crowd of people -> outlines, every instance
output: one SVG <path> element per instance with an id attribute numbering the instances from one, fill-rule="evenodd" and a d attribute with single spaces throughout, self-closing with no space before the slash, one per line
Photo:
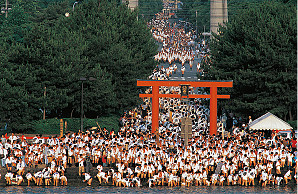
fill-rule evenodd
<path id="1" fill-rule="evenodd" d="M 51 137 L 46 140 L 36 135 L 32 143 L 28 143 L 25 138 L 18 137 L 13 134 L 8 138 L 2 137 L 0 145 L 0 155 L 2 166 L 6 168 L 7 172 L 4 177 L 9 185 L 13 181 L 20 185 L 26 177 L 28 186 L 32 181 L 37 185 L 68 185 L 67 178 L 64 173 L 70 166 L 77 165 L 79 170 L 78 175 L 82 177 L 87 184 L 110 184 L 120 187 L 129 187 L 147 185 L 151 187 L 160 185 L 166 186 L 233 185 L 274 185 L 287 184 L 293 179 L 297 182 L 297 158 L 295 146 L 273 133 L 269 141 L 261 136 L 251 133 L 244 128 L 237 130 L 225 137 L 218 135 L 208 135 L 208 119 L 209 111 L 198 98 L 190 102 L 184 102 L 179 99 L 165 99 L 160 100 L 160 123 L 157 135 L 151 133 L 151 101 L 144 98 L 144 103 L 133 110 L 126 112 L 120 120 L 121 126 L 119 130 L 109 132 L 105 129 L 99 132 L 91 131 L 66 134 L 62 137 Z M 181 118 L 188 116 L 193 119 L 192 127 L 194 136 L 189 140 L 187 147 L 180 135 L 181 129 Z M 160 87 L 160 93 L 180 93 L 179 88 L 175 87 L 167 88 Z M 161 70 L 156 69 L 151 77 L 155 80 L 157 77 L 166 79 Z M 95 165 L 98 172 L 94 177 L 90 170 Z M 46 164 L 43 169 L 35 168 L 40 164 Z M 197 92 L 194 88 L 190 88 L 190 92 Z M 37 169 L 31 172 L 27 170 Z M 146 92 L 151 92 L 149 88 Z"/>
<path id="2" fill-rule="evenodd" d="M 0 154 L 1 164 L 8 172 L 3 176 L 8 185 L 14 183 L 19 185 L 26 180 L 28 186 L 32 183 L 38 186 L 45 185 L 68 185 L 66 171 L 73 166 L 78 166 L 78 176 L 83 178 L 87 185 L 103 185 L 108 184 L 120 187 L 137 187 L 146 185 L 150 187 L 159 186 L 181 186 L 240 185 L 244 186 L 255 185 L 265 186 L 270 185 L 287 185 L 290 181 L 297 183 L 297 152 L 294 138 L 291 142 L 273 133 L 269 139 L 255 133 L 248 131 L 246 123 L 227 135 L 209 135 L 209 109 L 205 107 L 200 99 L 184 101 L 180 99 L 161 98 L 159 103 L 160 111 L 159 127 L 156 134 L 151 134 L 151 126 L 152 116 L 150 99 L 144 97 L 142 105 L 124 113 L 120 120 L 120 130 L 109 132 L 105 129 L 98 131 L 90 131 L 74 133 L 67 133 L 61 137 L 52 137 L 45 139 L 37 135 L 30 144 L 25 138 L 12 134 L 7 138 L 2 136 L 0 144 Z M 188 33 L 174 24 L 171 28 L 165 20 L 151 22 L 154 27 L 152 32 L 154 37 L 165 46 L 157 58 L 173 63 L 177 60 L 181 62 L 192 61 L 195 53 L 189 44 L 192 40 L 192 33 Z M 184 116 L 192 119 L 192 138 L 186 143 L 180 134 L 181 130 L 181 120 Z M 149 78 L 157 80 L 167 80 L 169 76 L 165 70 L 157 67 Z M 180 94 L 180 87 L 160 87 L 160 93 L 166 93 Z M 201 92 L 196 88 L 189 88 L 190 94 Z M 94 166 L 97 170 L 97 174 L 91 173 Z M 145 92 L 150 93 L 152 88 L 148 88 Z M 44 168 L 38 168 L 42 164 Z"/>
<path id="3" fill-rule="evenodd" d="M 174 22 L 170 23 L 167 18 L 160 17 L 156 17 L 148 22 L 147 24 L 151 31 L 154 39 L 161 45 L 160 51 L 154 57 L 156 61 L 160 62 L 169 63 L 168 67 L 161 66 L 161 68 L 164 72 L 168 78 L 174 74 L 178 73 L 178 66 L 182 65 L 180 70 L 183 78 L 186 70 L 186 65 L 189 65 L 190 70 L 192 70 L 194 65 L 199 77 L 204 76 L 204 70 L 203 65 L 210 65 L 209 47 L 205 40 L 205 39 L 200 40 L 197 36 L 196 31 L 192 27 L 186 28 L 189 30 L 186 30 L 184 21 L 178 20 Z M 200 62 L 195 62 L 195 58 L 199 57 L 202 59 Z"/>
<path id="4" fill-rule="evenodd" d="M 196 36 L 193 30 L 186 32 L 183 26 L 180 21 L 171 24 L 165 19 L 159 18 L 155 18 L 148 22 L 148 25 L 151 30 L 154 39 L 162 45 L 162 47 L 158 54 L 154 56 L 155 60 L 161 62 L 161 61 L 169 63 L 169 67 L 164 69 L 167 76 L 168 77 L 173 74 L 177 72 L 178 67 L 176 63 L 182 63 L 181 70 L 182 76 L 184 76 L 185 68 L 186 70 L 185 66 L 188 62 L 191 70 L 193 68 L 195 55 L 197 57 L 199 51 L 194 48 L 196 48 L 195 41 Z M 194 64 L 198 66 L 198 64 Z"/>
<path id="5" fill-rule="evenodd" d="M 291 179 L 297 180 L 297 161 L 296 150 L 290 144 L 286 145 L 281 137 L 272 134 L 272 144 L 268 144 L 267 140 L 260 136 L 247 133 L 232 134 L 228 137 L 212 136 L 205 134 L 194 134 L 187 147 L 179 135 L 179 126 L 167 127 L 166 122 L 161 121 L 158 140 L 155 134 L 150 133 L 150 127 L 144 128 L 138 128 L 138 122 L 142 123 L 147 118 L 140 117 L 142 113 L 140 108 L 135 114 L 128 113 L 124 118 L 124 125 L 118 133 L 101 133 L 91 132 L 67 134 L 60 138 L 49 138 L 47 142 L 39 141 L 37 136 L 32 144 L 20 139 L 12 134 L 6 141 L 0 143 L 0 154 L 7 170 L 5 177 L 8 185 L 14 178 L 17 184 L 21 184 L 25 176 L 29 186 L 31 181 L 38 185 L 59 185 L 67 185 L 67 179 L 64 174 L 65 170 L 76 163 L 79 167 L 79 175 L 83 176 L 88 185 L 92 184 L 93 178 L 97 179 L 99 184 L 110 184 L 121 187 L 139 186 L 148 184 L 150 187 L 159 185 L 163 186 L 222 185 L 252 185 L 259 184 L 263 186 L 272 185 L 288 184 Z M 88 163 L 97 166 L 98 173 L 93 177 L 88 169 Z M 46 164 L 45 168 L 31 172 L 25 169 L 34 169 L 36 164 Z"/>

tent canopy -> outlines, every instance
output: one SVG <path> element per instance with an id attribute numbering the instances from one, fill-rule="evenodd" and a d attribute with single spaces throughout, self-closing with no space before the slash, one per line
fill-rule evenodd
<path id="1" fill-rule="evenodd" d="M 293 129 L 289 124 L 276 116 L 269 112 L 267 113 L 255 120 L 250 123 L 249 124 L 249 129 L 254 130 L 286 130 Z"/>

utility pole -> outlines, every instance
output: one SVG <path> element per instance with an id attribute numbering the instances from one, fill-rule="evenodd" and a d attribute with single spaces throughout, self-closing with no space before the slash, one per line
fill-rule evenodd
<path id="1" fill-rule="evenodd" d="M 97 79 L 93 77 L 85 78 L 87 77 L 82 77 L 80 78 L 81 84 L 81 127 L 80 129 L 82 133 L 84 128 L 83 127 L 84 112 L 83 101 L 83 91 L 84 87 L 83 82 L 88 80 L 90 81 L 94 81 Z"/>
<path id="2" fill-rule="evenodd" d="M 196 12 L 196 37 L 198 35 L 197 26 L 197 9 Z"/>
<path id="3" fill-rule="evenodd" d="M 7 19 L 8 15 L 8 0 L 6 0 L 5 7 L 6 14 L 5 16 Z"/>
<path id="4" fill-rule="evenodd" d="M 5 16 L 7 19 L 8 15 L 8 0 L 6 0 L 5 7 L 5 13 L 6 11 Z"/>
<path id="5" fill-rule="evenodd" d="M 44 110 L 43 110 L 43 120 L 45 120 L 46 111 L 45 111 L 45 104 L 44 104 Z M 46 87 L 44 87 L 44 101 L 46 99 Z M 45 102 L 44 102 L 45 103 Z"/>
<path id="6" fill-rule="evenodd" d="M 82 80 L 81 85 L 81 128 L 80 129 L 82 133 L 83 131 L 83 117 L 84 113 L 83 106 L 83 81 L 88 80 L 85 78 L 80 78 L 81 82 Z"/>
<path id="7" fill-rule="evenodd" d="M 205 24 L 204 26 L 204 46 L 205 44 Z"/>
<path id="8" fill-rule="evenodd" d="M 1 7 L 1 13 L 5 13 L 5 18 L 9 17 L 8 16 L 8 11 L 11 10 L 11 6 L 8 2 L 8 0 L 5 0 L 5 4 L 3 4 L 1 5 L 5 7 Z"/>

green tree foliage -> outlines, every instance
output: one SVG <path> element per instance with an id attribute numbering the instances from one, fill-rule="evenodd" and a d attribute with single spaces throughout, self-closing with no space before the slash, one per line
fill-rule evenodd
<path id="1" fill-rule="evenodd" d="M 139 18 L 144 18 L 145 20 L 149 20 L 153 18 L 155 15 L 156 14 L 162 11 L 163 7 L 163 3 L 162 0 L 139 0 L 138 4 L 139 8 Z"/>
<path id="2" fill-rule="evenodd" d="M 242 116 L 252 115 L 255 117 L 260 116 L 268 111 L 285 119 L 292 120 L 297 114 L 296 106 L 297 102 L 297 88 L 296 84 L 297 78 L 296 66 L 297 60 L 297 50 L 296 41 L 297 33 L 296 28 L 297 22 L 295 6 L 274 1 L 275 2 L 266 2 L 256 6 L 248 7 L 235 17 L 231 18 L 225 27 L 220 27 L 220 35 L 215 35 L 211 45 L 211 66 L 208 79 L 227 80 L 234 80 L 234 84 L 233 89 L 227 92 L 231 94 L 230 104 L 226 107 L 234 112 Z"/>
<path id="3" fill-rule="evenodd" d="M 6 49 L 8 48 L 6 46 L 11 44 L 14 42 L 22 42 L 23 40 L 24 34 L 28 29 L 29 23 L 30 23 L 28 14 L 20 7 L 16 4 L 10 12 L 9 10 L 8 16 L 6 19 L 5 14 L 0 15 L 0 42 L 1 48 Z"/>
<path id="4" fill-rule="evenodd" d="M 67 1 L 63 1 L 61 2 L 53 2 L 49 4 L 46 5 L 46 8 L 47 9 L 41 9 L 41 11 L 37 12 L 34 16 L 34 17 L 29 18 L 35 23 L 42 23 L 42 24 L 47 26 L 48 27 L 53 27 L 57 21 L 57 19 L 61 17 L 65 17 L 65 13 L 70 12 L 71 12 L 71 7 L 69 2 Z M 40 2 L 40 6 L 45 6 L 42 2 Z M 57 1 L 62 1 L 60 0 L 54 0 Z M 48 1 L 45 2 L 49 3 Z"/>
<path id="5" fill-rule="evenodd" d="M 123 5 L 123 4 L 117 7 L 115 2 L 111 4 L 104 1 L 101 2 L 99 7 L 97 1 L 90 1 L 86 8 L 81 7 L 75 12 L 74 18 L 71 22 L 75 29 L 77 28 L 82 30 L 82 34 L 89 40 L 86 54 L 92 63 L 100 63 L 102 68 L 106 69 L 108 73 L 112 75 L 113 84 L 115 84 L 115 90 L 117 98 L 117 108 L 121 112 L 125 109 L 129 109 L 135 106 L 139 99 L 136 84 L 136 79 L 145 79 L 151 72 L 155 65 L 153 58 L 157 51 L 157 47 L 150 33 L 145 24 L 142 20 L 137 20 L 137 12 L 133 12 Z M 88 25 L 85 23 L 91 23 Z"/>
<path id="6" fill-rule="evenodd" d="M 138 12 L 133 12 L 124 5 L 114 1 L 101 1 L 99 6 L 98 0 L 90 0 L 77 4 L 74 12 L 67 1 L 50 5 L 45 9 L 26 19 L 18 18 L 27 27 L 19 38 L 14 38 L 15 33 L 3 35 L 3 39 L 8 41 L 0 47 L 1 50 L 5 50 L 5 54 L 1 54 L 1 67 L 0 86 L 2 90 L 0 110 L 1 121 L 10 123 L 10 127 L 16 127 L 21 130 L 29 128 L 28 122 L 41 119 L 43 109 L 46 109 L 47 118 L 60 117 L 80 117 L 81 87 L 80 77 L 95 77 L 95 81 L 84 81 L 84 111 L 86 117 L 93 118 L 100 116 L 118 113 L 135 106 L 139 101 L 136 80 L 146 78 L 151 72 L 154 66 L 153 57 L 157 51 L 156 45 L 144 22 L 136 19 Z M 7 20 L 18 21 L 9 14 L 9 18 L 0 21 L 6 23 L 10 28 L 17 27 L 17 21 L 14 26 Z M 70 17 L 65 17 L 66 12 L 70 13 Z M 46 95 L 44 95 L 46 86 Z"/>
<path id="7" fill-rule="evenodd" d="M 204 26 L 206 32 L 210 32 L 210 1 L 212 0 L 184 0 L 183 3 L 182 9 L 179 9 L 177 13 L 178 17 L 187 20 L 193 24 L 195 27 L 197 24 L 198 31 L 199 33 L 204 32 Z M 239 14 L 241 15 L 242 11 L 250 7 L 256 6 L 263 2 L 268 0 L 229 0 L 227 1 L 228 5 L 228 15 L 229 19 L 238 15 Z M 290 4 L 296 4 L 296 1 L 292 0 L 279 0 L 279 1 Z"/>
<path id="8" fill-rule="evenodd" d="M 21 129 L 28 125 L 28 121 L 39 118 L 41 118 L 40 105 L 41 101 L 40 88 L 40 84 L 36 82 L 36 78 L 35 76 L 26 65 L 21 64 L 17 66 L 13 66 L 9 65 L 11 63 L 7 63 L 2 66 L 2 72 L 0 76 L 1 88 L 1 94 L 0 101 L 1 99 L 0 108 L 0 112 L 1 124 L 8 123 L 10 124 L 10 128 Z"/>
<path id="9" fill-rule="evenodd" d="M 191 23 L 192 23 L 194 27 L 197 27 L 199 33 L 200 32 L 204 32 L 204 26 L 206 31 L 209 31 L 210 27 L 210 1 L 208 0 L 184 0 L 186 1 L 181 1 L 183 2 L 183 6 L 181 10 L 180 8 L 177 13 L 178 17 L 187 20 Z"/>

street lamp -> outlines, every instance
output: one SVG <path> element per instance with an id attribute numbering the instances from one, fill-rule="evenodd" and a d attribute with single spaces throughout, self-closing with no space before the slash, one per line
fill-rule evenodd
<path id="1" fill-rule="evenodd" d="M 93 77 L 85 78 L 87 77 L 82 77 L 80 78 L 81 84 L 81 133 L 83 130 L 83 117 L 84 113 L 83 106 L 83 86 L 84 88 L 83 83 L 83 82 L 88 80 L 90 81 L 94 81 L 97 79 Z"/>
<path id="2" fill-rule="evenodd" d="M 73 10 L 74 12 L 75 5 L 79 3 L 80 2 L 75 1 L 77 2 L 74 2 L 73 6 Z"/>
<path id="3" fill-rule="evenodd" d="M 74 2 L 73 6 L 73 10 L 74 12 L 75 5 L 79 3 L 80 2 L 75 1 L 77 2 Z M 65 14 L 66 17 L 69 17 L 70 15 L 69 11 L 68 13 L 67 11 Z"/>

